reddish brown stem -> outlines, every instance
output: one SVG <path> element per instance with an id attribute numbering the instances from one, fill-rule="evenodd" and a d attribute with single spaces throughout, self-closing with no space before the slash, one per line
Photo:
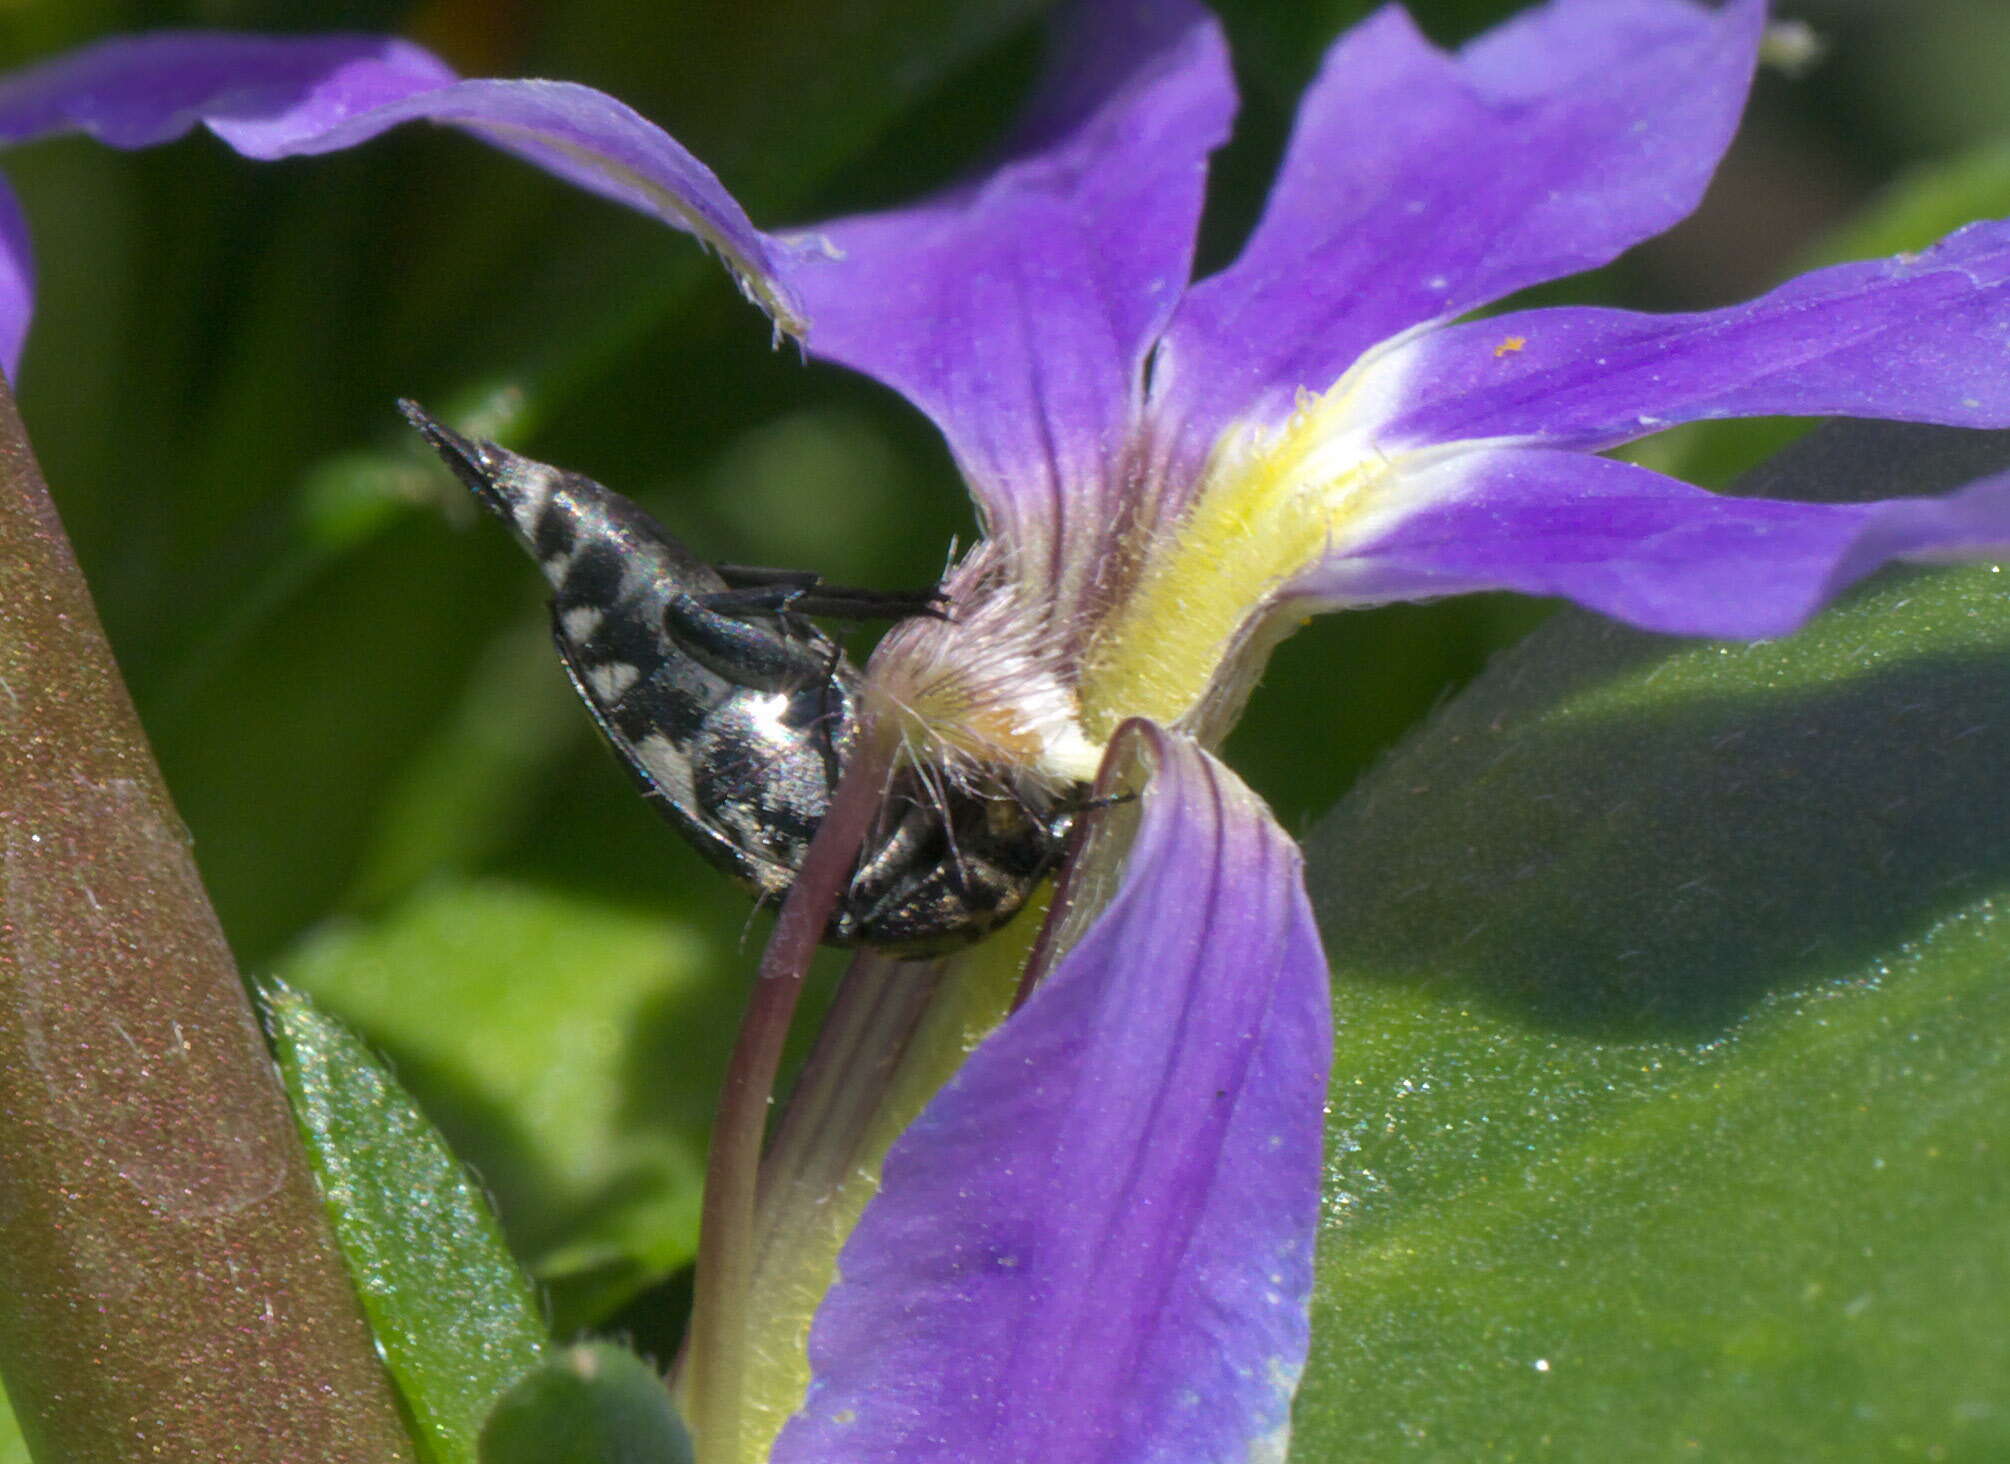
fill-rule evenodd
<path id="1" fill-rule="evenodd" d="M 232 961 L 4 383 L 0 383 L 0 1363 L 16 1413 L 37 1459 L 203 1461 L 256 1458 L 376 1463 L 412 1459 L 412 1449 L 330 1237 L 283 1097 Z"/>

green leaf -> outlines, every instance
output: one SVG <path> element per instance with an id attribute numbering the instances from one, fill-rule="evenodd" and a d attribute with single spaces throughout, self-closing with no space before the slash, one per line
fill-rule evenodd
<path id="1" fill-rule="evenodd" d="M 497 1398 L 543 1357 L 544 1332 L 535 1297 L 512 1257 L 477 1185 L 390 1073 L 361 1042 L 295 991 L 279 985 L 267 993 L 266 1008 L 282 1074 L 336 1233 L 374 1336 L 431 1457 L 445 1464 L 473 1464 L 478 1428 Z"/>
<path id="2" fill-rule="evenodd" d="M 1802 268 L 1814 268 L 1849 260 L 1871 258 L 1921 249 L 1977 219 L 1994 219 L 2010 214 L 2010 141 L 1994 138 L 1959 153 L 1913 168 L 1893 182 L 1843 227 L 1833 231 L 1802 260 Z"/>
<path id="3" fill-rule="evenodd" d="M 1793 639 L 1751 646 L 1676 642 L 1566 612 L 1511 652 L 1349 796 L 1311 840 L 1315 891 L 1334 968 L 1339 1029 L 1314 1346 L 1297 1415 L 1300 1458 L 1986 1458 L 2009 1452 L 2006 1213 L 2010 1213 L 2010 924 L 1998 912 L 2010 875 L 2010 576 L 1983 567 L 1887 573 Z M 1759 486 L 1825 481 L 1849 494 L 1958 482 L 2003 440 L 1856 424 L 1815 435 Z"/>
<path id="4" fill-rule="evenodd" d="M 0 1388 L 0 1464 L 32 1464 L 25 1442 L 22 1438 L 4 1390 Z"/>
<path id="5" fill-rule="evenodd" d="M 480 1464 L 689 1464 L 693 1457 L 691 1441 L 672 1405 L 666 1387 L 652 1368 L 631 1353 L 606 1343 L 572 1347 L 525 1378 L 498 1405 L 481 1433 Z"/>
<path id="6" fill-rule="evenodd" d="M 516 1248 L 551 1292 L 559 1333 L 593 1320 L 644 1283 L 689 1260 L 695 1244 L 705 1134 L 723 1060 L 715 1036 L 730 1029 L 741 992 L 706 979 L 724 954 L 666 917 L 601 898 L 520 881 L 493 879 L 436 882 L 374 919 L 331 922 L 280 971 L 388 1053 L 454 1144 L 490 1186 Z M 719 881 L 719 899 L 739 899 Z"/>

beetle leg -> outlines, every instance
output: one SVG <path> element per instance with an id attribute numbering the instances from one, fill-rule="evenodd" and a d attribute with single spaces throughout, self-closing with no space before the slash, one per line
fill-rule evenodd
<path id="1" fill-rule="evenodd" d="M 899 619 L 917 616 L 946 619 L 945 597 L 939 585 L 921 589 L 884 590 L 829 585 L 813 572 L 724 564 L 712 566 L 730 588 L 705 596 L 708 605 L 725 613 L 781 615 L 789 612 L 842 619 Z"/>
<path id="2" fill-rule="evenodd" d="M 789 692 L 827 680 L 836 666 L 835 643 L 804 621 L 788 616 L 783 624 L 767 623 L 715 608 L 712 592 L 694 594 L 678 591 L 666 596 L 663 613 L 665 630 L 681 651 L 730 683 L 763 692 Z"/>

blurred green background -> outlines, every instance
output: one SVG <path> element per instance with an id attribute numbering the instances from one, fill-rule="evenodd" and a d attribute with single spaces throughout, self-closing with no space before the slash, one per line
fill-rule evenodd
<path id="1" fill-rule="evenodd" d="M 6 163 L 34 225 L 42 285 L 20 404 L 244 969 L 296 979 L 385 1050 L 496 1195 L 505 1225 L 549 1291 L 561 1329 L 614 1320 L 660 1351 L 676 1333 L 675 1276 L 693 1242 L 704 1124 L 763 923 L 642 806 L 576 706 L 545 643 L 539 584 L 519 554 L 431 461 L 392 409 L 398 395 L 637 496 L 705 553 L 875 585 L 927 581 L 974 524 L 947 458 L 926 422 L 882 389 L 784 350 L 691 242 L 448 132 L 420 126 L 335 157 L 255 166 L 204 137 L 134 156 L 70 139 L 19 150 Z M 1038 59 L 1035 0 L 705 0 L 638 8 L 628 0 L 451 0 L 423 5 L 15 0 L 0 7 L 0 64 L 14 64 L 109 33 L 165 25 L 396 30 L 424 39 L 465 72 L 566 77 L 615 92 L 692 146 L 766 225 L 892 203 L 956 175 L 1006 122 Z M 1831 4 L 1790 11 L 1815 26 L 1827 56 L 1799 77 L 1766 73 L 1746 128 L 1699 216 L 1604 271 L 1539 297 L 1692 309 L 1747 296 L 1852 235 L 1895 249 L 1938 234 L 1937 211 L 2010 213 L 2000 149 L 2010 145 L 2010 9 L 1990 0 Z M 1403 734 L 1545 613 L 1537 604 L 1481 599 L 1326 618 L 1281 651 L 1228 755 L 1294 830 L 1305 828 Z M 1235 143 L 1219 158 L 1202 265 L 1223 263 L 1259 207 L 1296 99 L 1326 42 L 1366 5 L 1243 0 L 1222 4 L 1246 100 Z M 1644 451 L 1718 484 L 1782 439 L 1734 428 Z M 1517 6 L 1420 0 L 1410 8 L 1440 41 L 1465 37 Z M 1887 208 L 1893 181 L 1953 164 L 1961 170 Z"/>

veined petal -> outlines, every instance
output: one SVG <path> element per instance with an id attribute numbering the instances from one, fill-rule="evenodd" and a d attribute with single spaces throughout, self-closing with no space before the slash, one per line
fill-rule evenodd
<path id="1" fill-rule="evenodd" d="M 1018 1464 L 1019 1460 L 1220 1462 L 1281 1458 L 1290 1396 L 1304 1352 L 1319 1174 L 1321 1109 L 1331 1046 L 1326 971 L 1291 841 L 1233 775 L 1188 741 L 1147 727 L 1141 735 L 1154 769 L 1120 890 L 1024 1008 L 981 1046 L 889 1154 L 884 1184 L 840 1257 L 841 1279 L 818 1314 L 809 1345 L 817 1380 L 773 1453 L 779 1464 L 834 1460 Z"/>
<path id="2" fill-rule="evenodd" d="M 1222 140 L 1233 112 L 1234 92 L 1222 36 L 1211 14 L 1185 0 L 1143 0 L 1139 3 L 1072 5 L 1056 29 L 1048 77 L 1001 164 L 974 181 L 917 205 L 820 225 L 815 233 L 830 245 L 830 262 L 807 261 L 794 277 L 811 322 L 811 352 L 875 376 L 921 407 L 943 430 L 995 533 L 1045 534 L 1064 512 L 1095 519 L 1111 512 L 1119 452 L 1139 400 L 1143 357 L 1186 285 L 1209 152 Z"/>
<path id="3" fill-rule="evenodd" d="M 548 81 L 456 80 L 450 68 L 422 48 L 393 38 L 344 35 L 273 37 L 221 32 L 163 32 L 103 42 L 14 74 L 0 83 L 0 142 L 16 142 L 55 132 L 81 130 L 114 147 L 137 148 L 173 140 L 200 123 L 242 154 L 261 159 L 330 152 L 356 145 L 406 121 L 429 120 L 461 128 L 584 188 L 693 234 L 719 252 L 749 295 L 785 330 L 800 335 L 806 325 L 783 277 L 796 251 L 760 233 L 712 172 L 667 134 L 622 103 L 588 87 Z M 0 315 L 0 341 L 26 327 Z"/>
<path id="4" fill-rule="evenodd" d="M 1263 220 L 1236 263 L 1187 292 L 1154 367 L 1154 415 L 1181 434 L 1183 455 L 1197 459 L 1230 417 L 1268 421 L 1289 413 L 1299 388 L 1323 392 L 1366 348 L 1426 321 L 1453 317 L 1525 286 L 1598 265 L 1678 221 L 1694 207 L 1737 123 L 1764 19 L 1761 0 L 1736 0 L 1718 11 L 1682 0 L 1555 0 L 1448 56 L 1427 42 L 1400 7 L 1388 6 L 1341 38 L 1301 105 L 1296 131 Z"/>
<path id="5" fill-rule="evenodd" d="M 1560 596 L 1645 629 L 1677 634 L 1754 638 L 1790 634 L 1844 589 L 1890 560 L 1939 561 L 2010 555 L 2010 475 L 1982 481 L 1947 497 L 1830 504 L 1733 497 L 1711 493 L 1625 462 L 1556 450 L 1507 448 L 1457 454 L 1406 472 L 1401 497 L 1413 507 L 1365 538 L 1340 546 L 1292 586 L 1292 591 L 1346 606 L 1496 589 Z"/>
<path id="6" fill-rule="evenodd" d="M 1842 414 L 1971 426 L 2010 425 L 2010 221 L 1971 224 L 1923 253 L 1841 265 L 1809 273 L 1751 302 L 1703 313 L 1656 315 L 1592 308 L 1541 309 L 1488 318 L 1430 333 L 1392 352 L 1388 365 L 1422 395 L 1381 430 L 1380 445 L 1392 450 L 1472 439 L 1515 439 L 1555 446 L 1600 449 L 1697 418 Z"/>

